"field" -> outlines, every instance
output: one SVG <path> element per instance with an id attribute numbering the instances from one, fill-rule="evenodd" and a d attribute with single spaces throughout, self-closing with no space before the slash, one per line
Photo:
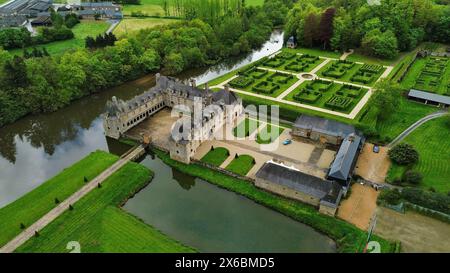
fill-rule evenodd
<path id="1" fill-rule="evenodd" d="M 215 148 L 206 154 L 201 160 L 203 162 L 219 167 L 230 155 L 228 149 L 221 147 L 217 147 L 219 148 Z"/>
<path id="2" fill-rule="evenodd" d="M 125 200 L 147 184 L 152 175 L 151 171 L 136 163 L 128 163 L 102 183 L 102 187 L 94 190 L 74 205 L 74 209 L 65 212 L 41 231 L 38 237 L 34 237 L 18 248 L 16 252 L 69 252 L 66 246 L 69 241 L 79 241 L 83 253 L 96 252 L 121 253 L 140 252 L 192 252 L 192 249 L 184 246 L 151 227 L 135 217 L 118 208 Z"/>
<path id="3" fill-rule="evenodd" d="M 424 124 L 406 138 L 404 142 L 413 145 L 419 153 L 419 162 L 412 168 L 423 174 L 424 178 L 420 186 L 425 189 L 432 187 L 437 191 L 446 194 L 450 191 L 450 183 L 449 179 L 450 175 L 450 153 L 447 151 L 450 151 L 450 127 L 447 123 L 448 117 L 443 117 L 428 122 Z M 406 169 L 406 168 L 393 164 L 389 173 L 388 180 L 392 181 L 394 179 L 400 177 Z"/>
<path id="4" fill-rule="evenodd" d="M 240 175 L 245 176 L 252 168 L 255 165 L 254 158 L 248 155 L 240 155 L 236 158 L 232 160 L 230 164 L 226 167 L 226 171 L 227 170 Z"/>
<path id="5" fill-rule="evenodd" d="M 443 58 L 427 57 L 425 58 L 417 58 L 411 67 L 403 80 L 401 84 L 405 89 L 409 89 L 413 88 L 416 89 L 450 96 L 450 58 Z"/>
<path id="6" fill-rule="evenodd" d="M 187 165 L 170 159 L 169 155 L 161 151 L 155 150 L 156 155 L 160 158 L 167 164 L 186 174 L 194 176 L 209 182 L 218 186 L 240 194 L 258 203 L 281 213 L 298 221 L 308 225 L 321 232 L 329 236 L 337 242 L 338 252 L 344 252 L 351 253 L 362 252 L 364 247 L 364 243 L 367 238 L 367 233 L 342 220 L 322 214 L 314 207 L 295 201 L 287 199 L 257 188 L 253 184 L 203 167 L 199 165 L 193 164 Z M 395 243 L 385 240 L 377 236 L 371 238 L 381 243 L 381 252 L 393 252 L 395 249 Z"/>
<path id="7" fill-rule="evenodd" d="M 70 49 L 83 48 L 85 47 L 85 38 L 89 36 L 96 37 L 97 35 L 105 33 L 109 29 L 110 24 L 104 21 L 82 20 L 81 23 L 72 28 L 72 30 L 75 36 L 73 39 L 63 41 L 59 41 L 37 46 L 35 48 L 43 48 L 45 47 L 50 54 L 53 55 L 61 54 Z M 15 49 L 10 51 L 11 53 L 21 55 L 23 54 L 23 49 Z M 34 47 L 28 47 L 27 50 L 30 50 Z"/>
<path id="8" fill-rule="evenodd" d="M 22 222 L 26 227 L 29 226 L 56 206 L 55 202 L 55 198 L 62 201 L 81 188 L 84 184 L 84 176 L 89 180 L 94 178 L 111 165 L 118 160 L 118 157 L 101 151 L 96 151 L 86 157 L 47 181 L 37 188 L 16 201 L 8 205 L 0 210 L 0 222 L 2 223 L 0 227 L 0 246 L 2 246 L 21 232 L 20 225 Z"/>
<path id="9" fill-rule="evenodd" d="M 128 16 L 132 14 L 134 12 L 140 12 L 144 15 L 149 16 L 164 16 L 164 11 L 162 7 L 163 0 L 140 0 L 141 4 L 139 5 L 124 5 L 123 8 L 123 14 Z"/>
<path id="10" fill-rule="evenodd" d="M 117 37 L 125 36 L 129 34 L 130 33 L 135 32 L 142 29 L 151 28 L 159 25 L 163 25 L 173 23 L 177 21 L 177 20 L 172 19 L 154 18 L 126 18 L 128 19 L 123 19 L 116 27 L 113 32 Z"/>

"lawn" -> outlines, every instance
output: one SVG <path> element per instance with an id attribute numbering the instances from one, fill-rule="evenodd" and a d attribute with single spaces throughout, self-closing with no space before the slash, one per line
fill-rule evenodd
<path id="1" fill-rule="evenodd" d="M 140 0 L 141 4 L 139 5 L 124 5 L 123 8 L 123 14 L 128 16 L 132 14 L 134 12 L 140 12 L 144 15 L 149 16 L 164 16 L 165 14 L 164 10 L 162 6 L 163 2 L 163 0 Z"/>
<path id="2" fill-rule="evenodd" d="M 246 119 L 241 122 L 233 129 L 233 133 L 235 137 L 242 138 L 248 137 L 249 136 L 257 129 L 259 125 L 259 121 L 258 121 L 251 119 L 246 118 Z"/>
<path id="3" fill-rule="evenodd" d="M 118 208 L 122 203 L 140 189 L 146 186 L 153 175 L 151 171 L 139 164 L 130 162 L 115 173 L 102 183 L 102 187 L 94 190 L 73 205 L 74 209 L 65 212 L 41 231 L 38 237 L 34 237 L 18 248 L 16 252 L 70 252 L 66 248 L 67 243 L 71 241 L 79 242 L 83 253 L 97 252 L 118 253 L 143 252 L 190 252 L 194 250 L 184 246 L 133 216 Z"/>
<path id="4" fill-rule="evenodd" d="M 226 170 L 227 170 L 240 175 L 245 176 L 253 167 L 255 165 L 254 158 L 248 155 L 240 155 L 232 161 L 226 168 Z"/>
<path id="5" fill-rule="evenodd" d="M 222 165 L 222 164 L 230 155 L 228 149 L 221 147 L 217 147 L 207 153 L 201 160 L 202 162 L 210 164 L 218 167 Z"/>
<path id="6" fill-rule="evenodd" d="M 94 178 L 118 160 L 118 157 L 101 151 L 96 151 L 86 157 L 60 173 L 24 196 L 0 210 L 0 247 L 11 240 L 22 231 L 19 226 L 22 222 L 25 226 L 29 226 L 56 206 L 55 201 L 55 197 L 61 202 L 78 190 L 85 184 L 84 177 L 90 180 Z"/>
<path id="7" fill-rule="evenodd" d="M 409 100 L 401 96 L 400 102 L 397 106 L 394 112 L 390 115 L 388 119 L 384 121 L 378 121 L 376 128 L 381 137 L 380 137 L 382 142 L 387 143 L 391 141 L 415 122 L 427 115 L 438 110 L 435 107 L 429 106 Z M 362 122 L 365 123 L 364 119 Z"/>
<path id="8" fill-rule="evenodd" d="M 315 56 L 331 58 L 338 59 L 340 58 L 342 54 L 338 52 L 328 51 L 323 50 L 315 48 L 299 48 L 293 49 L 287 48 L 283 48 L 283 52 L 289 52 L 296 53 L 307 54 Z"/>
<path id="9" fill-rule="evenodd" d="M 157 150 L 155 150 L 156 155 L 160 158 L 167 164 L 186 174 L 198 177 L 213 184 L 237 193 L 242 195 L 258 203 L 281 213 L 293 219 L 308 225 L 332 238 L 336 241 L 338 252 L 354 253 L 358 252 L 362 252 L 367 237 L 367 233 L 342 220 L 322 214 L 315 208 L 297 201 L 284 198 L 257 188 L 253 184 L 203 167 L 199 165 L 193 164 L 188 165 L 172 160 L 168 154 Z M 395 251 L 395 243 L 383 239 L 375 235 L 371 239 L 377 241 L 381 244 L 381 251 L 384 253 Z"/>
<path id="10" fill-rule="evenodd" d="M 448 117 L 442 117 L 428 122 L 424 124 L 408 136 L 406 138 L 403 142 L 413 145 L 419 153 L 419 162 L 411 168 L 423 174 L 423 180 L 419 187 L 426 189 L 434 188 L 437 191 L 446 194 L 450 192 L 450 136 L 450 127 L 448 124 Z M 400 166 L 394 164 L 389 173 L 389 180 L 391 181 L 397 177 L 401 177 L 404 172 L 407 168 Z"/>
<path id="11" fill-rule="evenodd" d="M 72 28 L 75 37 L 73 39 L 61 41 L 53 42 L 47 44 L 35 46 L 37 48 L 43 48 L 45 47 L 50 54 L 53 55 L 61 54 L 70 49 L 83 48 L 85 47 L 85 38 L 89 36 L 96 37 L 97 35 L 105 33 L 109 29 L 110 24 L 104 21 L 82 20 L 81 22 Z M 13 54 L 22 55 L 24 50 L 20 49 L 15 49 L 10 51 Z M 28 47 L 27 50 L 32 50 L 33 47 Z"/>
<path id="12" fill-rule="evenodd" d="M 297 88 L 285 97 L 284 100 L 292 101 L 317 107 L 345 113 L 350 113 L 352 110 L 366 93 L 367 93 L 368 89 L 362 88 L 355 88 L 351 86 L 347 86 L 327 81 L 317 80 L 315 81 L 307 81 L 303 83 Z"/>
<path id="13" fill-rule="evenodd" d="M 151 28 L 159 25 L 163 25 L 173 23 L 179 21 L 175 19 L 152 18 L 126 18 L 128 19 L 123 19 L 116 27 L 113 32 L 117 37 L 127 36 L 129 34 L 133 32 L 135 32 L 142 29 Z"/>
<path id="14" fill-rule="evenodd" d="M 256 142 L 260 144 L 269 144 L 276 140 L 279 136 L 284 130 L 283 128 L 269 124 L 263 128 L 258 134 L 257 137 Z"/>
<path id="15" fill-rule="evenodd" d="M 403 58 L 404 53 L 400 54 L 397 58 L 391 59 L 383 59 L 371 56 L 368 56 L 361 53 L 357 51 L 355 51 L 355 52 L 347 57 L 346 60 L 354 62 L 362 62 L 362 63 L 378 65 L 387 66 L 393 65 L 396 62 Z"/>

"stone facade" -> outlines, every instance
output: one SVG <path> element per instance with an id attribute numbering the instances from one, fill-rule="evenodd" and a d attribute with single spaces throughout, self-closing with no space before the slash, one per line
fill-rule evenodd
<path id="1" fill-rule="evenodd" d="M 190 159 L 202 142 L 212 139 L 215 133 L 226 124 L 234 124 L 236 120 L 243 112 L 242 100 L 227 88 L 213 93 L 206 85 L 206 89 L 198 89 L 193 80 L 189 84 L 181 82 L 175 79 L 157 74 L 156 79 L 156 86 L 139 96 L 126 102 L 114 98 L 107 103 L 107 110 L 103 117 L 105 133 L 108 137 L 118 139 L 135 126 L 165 107 L 173 108 L 173 112 L 178 113 L 180 118 L 173 126 L 168 149 L 172 158 L 185 163 L 190 163 Z"/>

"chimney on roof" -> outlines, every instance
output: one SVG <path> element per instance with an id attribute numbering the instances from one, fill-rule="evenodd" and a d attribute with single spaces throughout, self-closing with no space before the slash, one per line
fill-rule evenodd
<path id="1" fill-rule="evenodd" d="M 230 92 L 230 87 L 227 83 L 224 87 L 225 91 Z"/>

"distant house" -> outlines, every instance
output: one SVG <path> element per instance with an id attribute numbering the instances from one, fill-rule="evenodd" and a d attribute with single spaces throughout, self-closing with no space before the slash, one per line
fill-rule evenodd
<path id="1" fill-rule="evenodd" d="M 291 134 L 297 136 L 314 140 L 325 144 L 340 145 L 342 142 L 348 135 L 356 133 L 356 131 L 353 126 L 335 121 L 314 116 L 304 115 L 299 116 L 294 124 Z"/>
<path id="2" fill-rule="evenodd" d="M 18 15 L 22 15 L 28 17 L 36 17 L 38 13 L 48 11 L 52 7 L 53 1 L 51 0 L 15 0 L 5 3 L 0 9 L 0 14 L 7 15 L 12 15 L 10 14 Z"/>
<path id="3" fill-rule="evenodd" d="M 27 23 L 27 19 L 25 16 L 21 15 L 0 15 L 0 28 L 18 27 L 23 26 Z"/>
<path id="4" fill-rule="evenodd" d="M 358 158 L 359 153 L 364 143 L 363 138 L 353 133 L 345 138 L 341 145 L 329 170 L 327 178 L 331 180 L 335 181 L 339 183 L 343 186 L 348 186 L 349 183 Z"/>
<path id="5" fill-rule="evenodd" d="M 334 217 L 343 193 L 343 188 L 339 183 L 332 181 L 325 180 L 301 172 L 292 167 L 286 166 L 280 163 L 269 161 L 264 164 L 258 171 L 256 174 L 255 186 L 277 194 L 309 204 L 318 208 L 320 212 Z"/>
<path id="6" fill-rule="evenodd" d="M 413 89 L 411 89 L 408 94 L 408 97 L 412 100 L 413 100 L 427 104 L 436 106 L 446 108 L 450 107 L 450 96 L 446 96 L 427 92 L 422 91 Z"/>
<path id="7" fill-rule="evenodd" d="M 297 42 L 296 44 L 295 38 L 296 37 L 292 36 L 287 40 L 286 46 L 289 48 L 293 48 L 292 49 L 297 47 Z"/>

